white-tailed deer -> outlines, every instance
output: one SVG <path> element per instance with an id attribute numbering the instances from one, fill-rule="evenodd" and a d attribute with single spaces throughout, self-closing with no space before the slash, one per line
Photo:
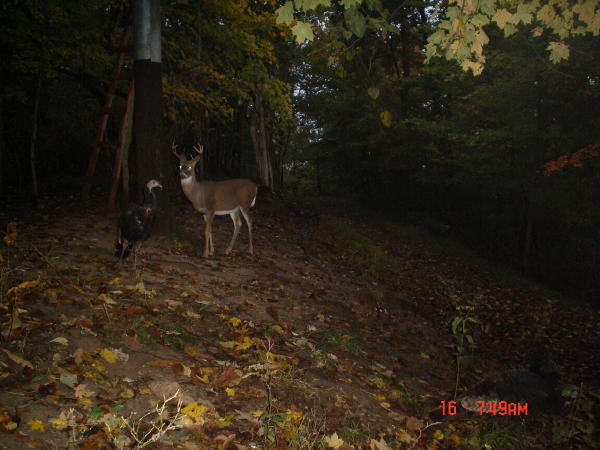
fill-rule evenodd
<path id="1" fill-rule="evenodd" d="M 180 162 L 179 167 L 181 185 L 184 193 L 195 209 L 204 215 L 205 225 L 205 246 L 203 257 L 207 257 L 214 254 L 212 234 L 212 224 L 214 215 L 230 215 L 234 225 L 233 235 L 229 244 L 225 251 L 226 255 L 230 253 L 236 241 L 242 222 L 240 215 L 241 211 L 248 227 L 249 237 L 249 253 L 253 254 L 252 223 L 250 215 L 250 209 L 255 203 L 258 187 L 255 183 L 248 179 L 233 179 L 222 181 L 197 180 L 195 173 L 196 164 L 202 156 L 203 150 L 203 145 L 193 146 L 198 155 L 190 160 L 176 152 L 176 145 L 172 144 L 172 153 L 178 157 Z"/>

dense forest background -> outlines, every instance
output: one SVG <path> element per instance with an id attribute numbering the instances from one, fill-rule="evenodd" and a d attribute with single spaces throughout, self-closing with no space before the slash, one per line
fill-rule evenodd
<path id="1" fill-rule="evenodd" d="M 485 68 L 479 77 L 462 70 L 454 62 L 435 57 L 426 64 L 424 48 L 437 23 L 430 14 L 435 2 L 367 2 L 387 12 L 386 21 L 349 34 L 344 8 L 331 6 L 325 14 L 303 14 L 316 30 L 314 40 L 297 45 L 287 25 L 276 24 L 278 3 L 243 0 L 162 1 L 163 86 L 165 111 L 165 135 L 187 149 L 200 140 L 206 147 L 205 170 L 214 180 L 243 175 L 257 178 L 257 152 L 265 152 L 272 171 L 271 188 L 283 197 L 305 202 L 323 197 L 351 197 L 362 202 L 366 211 L 378 210 L 416 222 L 435 231 L 460 239 L 487 255 L 588 301 L 600 299 L 600 157 L 600 38 L 587 34 L 571 38 L 569 60 L 552 63 L 546 50 L 552 37 L 548 31 L 531 40 L 529 25 L 508 34 L 490 24 Z M 79 194 L 107 85 L 124 24 L 128 21 L 128 2 L 116 0 L 4 1 L 0 6 L 0 191 L 4 203 L 31 199 L 39 183 L 39 194 Z M 115 148 L 106 147 L 101 152 L 95 182 L 104 193 L 108 189 Z M 119 116 L 113 115 L 107 131 L 115 140 Z M 125 102 L 125 89 L 120 89 L 117 104 Z"/>

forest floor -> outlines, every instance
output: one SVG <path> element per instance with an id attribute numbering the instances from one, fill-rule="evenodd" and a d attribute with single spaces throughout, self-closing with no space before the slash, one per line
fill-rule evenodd
<path id="1" fill-rule="evenodd" d="M 254 213 L 255 256 L 247 255 L 247 231 L 244 226 L 232 255 L 222 255 L 233 228 L 228 217 L 214 220 L 215 257 L 203 259 L 202 218 L 183 200 L 176 204 L 176 231 L 168 236 L 154 234 L 144 246 L 135 271 L 130 257 L 121 266 L 113 255 L 116 217 L 97 207 L 83 208 L 76 199 L 46 199 L 37 210 L 14 207 L 0 211 L 0 226 L 16 220 L 16 234 L 7 232 L 1 249 L 0 310 L 0 448 L 175 448 L 197 449 L 442 448 L 593 448 L 600 390 L 600 313 L 590 306 L 571 301 L 550 290 L 480 258 L 457 245 L 409 225 L 361 214 L 350 204 L 317 219 L 295 214 L 278 202 L 259 201 Z M 454 395 L 460 350 L 459 392 L 488 374 L 510 369 L 525 368 L 537 353 L 551 352 L 559 368 L 562 386 L 575 385 L 577 394 L 557 414 L 532 417 L 474 417 L 431 424 L 426 413 Z M 451 330 L 452 321 L 468 326 Z"/>

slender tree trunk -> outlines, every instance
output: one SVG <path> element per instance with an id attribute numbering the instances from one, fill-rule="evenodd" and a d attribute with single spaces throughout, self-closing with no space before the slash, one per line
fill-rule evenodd
<path id="1" fill-rule="evenodd" d="M 33 120 L 33 126 L 30 147 L 30 163 L 33 187 L 34 202 L 37 207 L 38 198 L 39 194 L 38 189 L 38 183 L 36 167 L 36 149 L 38 128 L 39 105 L 40 101 L 42 80 L 42 72 L 39 70 L 38 76 L 34 107 Z"/>
<path id="2" fill-rule="evenodd" d="M 3 116 L 4 118 L 3 105 L 3 99 L 1 91 L 0 93 L 0 196 L 3 192 L 4 184 L 4 165 L 6 158 L 5 131 L 4 133 L 4 123 Z"/>
<path id="3" fill-rule="evenodd" d="M 255 152 L 259 178 L 263 186 L 267 187 L 274 191 L 273 178 L 273 174 L 272 157 L 268 143 L 266 134 L 265 117 L 264 107 L 261 94 L 257 93 L 255 96 L 254 108 L 250 110 L 249 114 L 250 130 L 252 140 Z"/>

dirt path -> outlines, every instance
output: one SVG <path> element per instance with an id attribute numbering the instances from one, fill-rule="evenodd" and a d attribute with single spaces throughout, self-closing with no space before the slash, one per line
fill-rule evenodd
<path id="1" fill-rule="evenodd" d="M 519 365 L 529 342 L 549 342 L 570 381 L 594 379 L 589 372 L 599 357 L 589 346 L 568 347 L 582 342 L 599 343 L 597 314 L 581 305 L 564 312 L 561 301 L 536 292 L 531 284 L 467 263 L 458 265 L 461 257 L 421 247 L 389 229 L 380 229 L 371 221 L 355 222 L 353 226 L 369 235 L 374 242 L 404 268 L 396 279 L 379 280 L 346 255 L 346 249 L 324 244 L 319 229 L 276 204 L 264 205 L 255 212 L 255 256 L 246 255 L 247 235 L 243 228 L 232 256 L 221 255 L 233 228 L 223 217 L 214 224 L 216 258 L 201 259 L 200 216 L 191 215 L 187 203 L 178 204 L 177 231 L 171 237 L 154 235 L 144 247 L 145 256 L 134 273 L 129 260 L 121 267 L 112 255 L 116 218 L 96 209 L 81 210 L 76 202 L 49 202 L 40 212 L 10 210 L 1 221 L 19 220 L 17 239 L 3 256 L 1 375 L 0 448 L 131 448 L 156 439 L 156 448 L 319 448 L 326 444 L 333 448 L 416 448 L 464 445 L 475 435 L 472 427 L 441 433 L 439 425 L 428 429 L 424 414 L 449 395 L 454 383 L 453 350 L 454 338 L 447 325 L 455 313 L 450 296 L 478 306 L 477 315 L 485 324 L 474 337 L 483 349 L 476 354 L 487 361 L 471 361 L 465 370 L 478 369 L 480 373 Z M 176 394 L 159 417 L 155 405 Z M 477 372 L 466 372 L 465 381 L 477 379 Z M 517 341 L 517 354 L 504 344 Z"/>

